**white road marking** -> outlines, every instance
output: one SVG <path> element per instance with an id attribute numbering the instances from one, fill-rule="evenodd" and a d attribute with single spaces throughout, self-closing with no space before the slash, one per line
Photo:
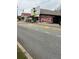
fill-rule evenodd
<path id="1" fill-rule="evenodd" d="M 29 59 L 33 59 L 31 56 L 24 48 L 18 41 L 17 44 L 20 49 L 21 49 L 24 54 L 25 52 L 25 56 Z"/>

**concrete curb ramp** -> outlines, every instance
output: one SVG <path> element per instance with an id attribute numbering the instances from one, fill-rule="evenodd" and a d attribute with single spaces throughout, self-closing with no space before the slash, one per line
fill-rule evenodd
<path id="1" fill-rule="evenodd" d="M 18 41 L 17 43 L 18 47 L 19 47 L 28 59 L 33 59 L 30 55 L 22 46 Z"/>

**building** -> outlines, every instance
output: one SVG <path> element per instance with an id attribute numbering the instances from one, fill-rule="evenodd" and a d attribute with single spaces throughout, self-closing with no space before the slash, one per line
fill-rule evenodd
<path id="1" fill-rule="evenodd" d="M 42 9 L 38 8 L 40 9 L 39 12 L 39 17 L 35 17 L 38 18 L 38 21 L 41 22 L 54 23 L 55 23 L 59 24 L 61 21 L 61 9 L 52 11 L 53 10 Z M 39 11 L 37 10 L 36 10 L 37 12 Z M 36 9 L 37 9 L 37 8 L 36 7 Z"/>
<path id="2" fill-rule="evenodd" d="M 22 20 L 26 21 L 28 17 L 32 16 L 31 15 L 30 13 L 21 13 Z"/>
<path id="3" fill-rule="evenodd" d="M 44 9 L 40 9 L 40 21 L 43 22 L 54 23 L 58 23 L 60 18 L 61 18 L 61 12 L 57 11 L 59 10 L 53 11 Z"/>

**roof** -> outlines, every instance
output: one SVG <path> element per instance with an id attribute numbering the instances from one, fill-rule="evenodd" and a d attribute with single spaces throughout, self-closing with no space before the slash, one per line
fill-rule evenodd
<path id="1" fill-rule="evenodd" d="M 31 16 L 31 14 L 29 13 L 23 13 L 20 15 L 25 16 Z"/>
<path id="2" fill-rule="evenodd" d="M 57 15 L 61 16 L 61 10 L 55 10 L 55 11 L 44 9 L 40 9 L 40 14 L 48 14 L 53 15 Z"/>

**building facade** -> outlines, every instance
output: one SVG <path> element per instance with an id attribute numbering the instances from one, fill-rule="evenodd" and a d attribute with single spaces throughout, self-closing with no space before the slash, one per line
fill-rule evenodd
<path id="1" fill-rule="evenodd" d="M 54 23 L 55 23 L 59 24 L 61 21 L 61 12 L 62 11 L 58 10 L 53 11 L 45 9 L 40 9 L 40 16 L 38 18 L 40 22 L 41 22 Z"/>
<path id="2" fill-rule="evenodd" d="M 21 14 L 22 20 L 26 21 L 29 16 L 30 18 L 31 14 L 29 13 L 23 13 Z"/>

